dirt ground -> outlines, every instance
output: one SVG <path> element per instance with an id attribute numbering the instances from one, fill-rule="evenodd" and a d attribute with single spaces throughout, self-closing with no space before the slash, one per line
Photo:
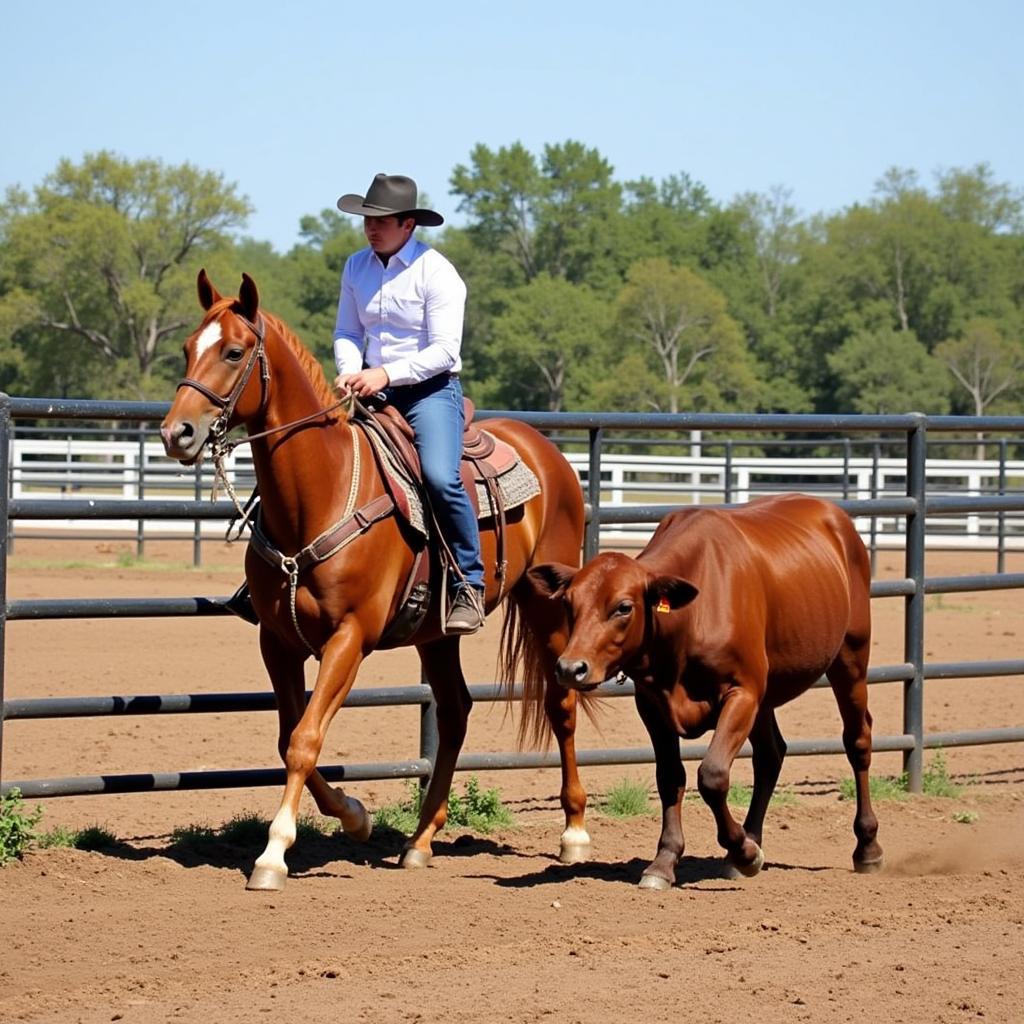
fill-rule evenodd
<path id="1" fill-rule="evenodd" d="M 245 812 L 271 817 L 281 794 L 277 788 L 43 800 L 43 829 L 100 824 L 120 840 L 108 851 L 38 850 L 0 870 L 0 1021 L 101 1022 L 410 1021 L 717 1022 L 864 1021 L 1024 1021 L 1024 744 L 948 749 L 945 768 L 964 788 L 958 796 L 886 800 L 876 805 L 888 867 L 872 877 L 852 873 L 852 807 L 838 792 L 847 767 L 842 757 L 790 757 L 780 783 L 791 797 L 770 810 L 765 835 L 766 870 L 751 881 L 723 877 L 710 814 L 694 794 L 683 811 L 689 847 L 671 892 L 640 891 L 636 881 L 656 848 L 658 814 L 618 820 L 591 809 L 592 861 L 571 867 L 558 865 L 558 771 L 551 769 L 480 774 L 480 785 L 499 787 L 516 825 L 488 836 L 443 832 L 429 870 L 408 873 L 395 867 L 402 836 L 384 829 L 362 847 L 338 837 L 301 841 L 289 855 L 292 876 L 283 894 L 244 892 L 255 850 L 224 846 L 200 855 L 173 841 L 175 828 L 223 823 Z M 6 698 L 265 690 L 254 629 L 235 619 L 13 622 L 7 626 Z M 88 774 L 276 766 L 274 714 L 258 713 L 7 723 L 3 745 L 4 780 Z M 11 558 L 7 597 L 225 595 L 240 579 L 241 550 L 207 543 L 202 569 L 186 568 L 190 544 L 149 541 L 144 566 L 120 565 L 135 548 L 130 542 L 18 540 Z M 926 656 L 936 662 L 1019 657 L 1024 630 L 1021 591 L 931 596 L 926 619 Z M 926 682 L 926 731 L 1024 725 L 1024 678 Z M 418 711 L 409 709 L 342 709 L 329 734 L 322 763 L 394 760 L 417 754 Z M 641 746 L 646 739 L 630 700 L 607 701 L 597 725 L 581 723 L 580 748 Z M 779 720 L 787 739 L 839 736 L 839 719 L 828 691 L 812 691 L 783 710 Z M 513 749 L 513 730 L 502 705 L 478 704 L 471 717 L 466 752 Z M 875 600 L 874 665 L 902 662 L 902 601 Z M 362 668 L 357 686 L 404 685 L 419 678 L 414 653 L 375 654 Z M 493 680 L 497 621 L 462 644 L 469 682 Z M 596 801 L 624 778 L 654 786 L 652 765 L 583 769 L 583 781 Z M 871 687 L 876 736 L 902 733 L 901 686 Z M 993 571 L 996 556 L 928 552 L 929 576 Z M 383 781 L 349 788 L 370 810 L 405 796 L 403 784 Z M 881 555 L 878 577 L 901 577 L 901 554 Z M 875 774 L 898 774 L 900 754 L 877 754 Z M 733 781 L 750 782 L 749 762 L 740 761 Z M 1007 570 L 1024 572 L 1024 556 L 1012 555 Z"/>

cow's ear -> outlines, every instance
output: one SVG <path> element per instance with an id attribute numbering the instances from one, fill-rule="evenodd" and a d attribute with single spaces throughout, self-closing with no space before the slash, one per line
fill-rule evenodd
<path id="1" fill-rule="evenodd" d="M 676 610 L 685 606 L 691 602 L 697 597 L 699 592 L 695 586 L 681 577 L 665 575 L 660 575 L 652 578 L 648 585 L 646 595 L 648 603 L 657 611 Z"/>
<path id="2" fill-rule="evenodd" d="M 534 587 L 539 594 L 552 598 L 560 596 L 570 584 L 578 570 L 573 567 L 559 563 L 546 563 L 528 569 L 528 575 Z"/>

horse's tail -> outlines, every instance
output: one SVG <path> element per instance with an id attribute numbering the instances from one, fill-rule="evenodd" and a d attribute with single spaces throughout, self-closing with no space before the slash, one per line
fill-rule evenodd
<path id="1" fill-rule="evenodd" d="M 525 621 L 516 597 L 513 593 L 505 603 L 505 612 L 499 644 L 498 675 L 508 701 L 512 702 L 517 681 L 522 681 L 522 695 L 517 737 L 520 747 L 547 747 L 550 737 L 544 712 L 544 698 L 546 686 L 543 648 L 536 635 Z"/>
<path id="2" fill-rule="evenodd" d="M 505 612 L 499 644 L 498 677 L 510 706 L 515 698 L 515 686 L 521 677 L 522 693 L 517 739 L 520 748 L 544 749 L 548 747 L 552 736 L 545 710 L 545 696 L 548 683 L 545 662 L 549 655 L 538 635 L 524 619 L 523 612 L 514 590 L 505 603 Z M 568 691 L 576 697 L 578 706 L 594 724 L 602 700 L 592 693 L 580 691 Z"/>

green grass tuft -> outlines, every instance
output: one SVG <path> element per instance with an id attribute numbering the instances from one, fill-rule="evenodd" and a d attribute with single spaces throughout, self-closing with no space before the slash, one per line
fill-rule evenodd
<path id="1" fill-rule="evenodd" d="M 411 834 L 417 825 L 422 804 L 423 793 L 417 780 L 405 779 L 406 798 L 398 803 L 384 805 L 374 812 L 374 827 L 387 828 L 406 834 Z"/>
<path id="2" fill-rule="evenodd" d="M 270 823 L 267 819 L 253 812 L 246 812 L 235 816 L 217 828 L 206 826 L 192 825 L 175 828 L 171 835 L 172 845 L 195 854 L 209 857 L 226 846 L 232 846 L 250 849 L 258 849 L 266 845 Z M 296 823 L 297 840 L 316 838 L 330 835 L 340 827 L 336 821 L 305 813 L 300 815 Z"/>
<path id="3" fill-rule="evenodd" d="M 922 774 L 922 794 L 928 796 L 948 798 L 955 798 L 962 793 L 963 787 L 954 783 L 949 775 L 945 757 L 942 750 L 937 750 L 930 763 L 924 766 Z M 872 800 L 902 800 L 909 796 L 909 778 L 905 771 L 896 777 L 871 777 L 869 783 L 870 792 Z M 840 784 L 840 795 L 842 799 L 855 799 L 855 786 L 853 778 L 844 778 Z"/>
<path id="4" fill-rule="evenodd" d="M 952 818 L 955 822 L 963 824 L 972 824 L 979 819 L 979 813 L 968 810 L 961 810 L 953 813 Z"/>
<path id="5" fill-rule="evenodd" d="M 36 843 L 41 849 L 58 848 L 69 848 L 90 851 L 107 849 L 119 845 L 116 836 L 108 830 L 98 825 L 92 825 L 79 830 L 68 829 L 64 826 L 58 826 L 37 836 Z"/>
<path id="6" fill-rule="evenodd" d="M 502 804 L 498 789 L 481 790 L 477 778 L 473 775 L 466 782 L 464 795 L 459 795 L 453 788 L 449 793 L 448 816 L 447 823 L 449 827 L 463 827 L 487 834 L 501 827 L 507 827 L 513 823 L 513 814 Z M 374 816 L 374 826 L 393 829 L 406 834 L 411 834 L 417 826 L 422 805 L 423 792 L 417 780 L 406 780 L 407 797 L 397 804 L 386 805 L 377 810 Z"/>
<path id="7" fill-rule="evenodd" d="M 727 800 L 730 805 L 744 810 L 749 807 L 753 793 L 753 787 L 744 783 L 732 783 L 730 788 Z M 785 789 L 775 789 L 770 800 L 770 806 L 796 806 L 798 802 L 796 795 Z"/>
<path id="8" fill-rule="evenodd" d="M 216 848 L 220 844 L 216 831 L 208 826 L 192 825 L 175 827 L 171 834 L 171 845 L 198 854 L 208 853 Z"/>
<path id="9" fill-rule="evenodd" d="M 91 851 L 106 849 L 118 845 L 118 839 L 112 832 L 98 825 L 93 825 L 79 830 L 75 836 L 74 845 L 76 849 Z"/>
<path id="10" fill-rule="evenodd" d="M 940 748 L 935 754 L 930 763 L 924 767 L 922 775 L 922 789 L 925 794 L 932 796 L 953 798 L 961 795 L 962 787 L 954 783 L 949 776 L 944 754 Z"/>
<path id="11" fill-rule="evenodd" d="M 623 818 L 647 815 L 652 811 L 648 788 L 645 784 L 628 778 L 623 778 L 612 787 L 598 805 L 599 811 L 612 817 Z"/>
<path id="12" fill-rule="evenodd" d="M 872 801 L 903 800 L 907 798 L 909 794 L 907 773 L 903 773 L 898 776 L 869 776 L 869 790 Z M 854 780 L 848 777 L 841 780 L 840 785 L 840 798 L 844 800 L 856 800 L 856 789 Z"/>
<path id="13" fill-rule="evenodd" d="M 252 812 L 236 815 L 218 829 L 218 838 L 224 842 L 240 846 L 256 846 L 266 843 L 268 837 L 269 821 Z"/>
<path id="14" fill-rule="evenodd" d="M 26 809 L 19 790 L 14 788 L 6 795 L 0 798 L 0 866 L 22 857 L 25 850 L 36 838 L 36 828 L 42 816 L 42 809 L 40 805 L 31 811 Z"/>
<path id="15" fill-rule="evenodd" d="M 332 835 L 342 826 L 336 818 L 326 818 L 314 813 L 302 813 L 297 820 L 297 841 L 306 838 L 319 838 Z"/>
<path id="16" fill-rule="evenodd" d="M 453 789 L 449 795 L 448 823 L 455 826 L 466 827 L 482 832 L 488 833 L 500 827 L 507 827 L 513 823 L 512 813 L 502 804 L 498 789 L 481 790 L 478 781 L 474 775 L 466 781 L 464 797 L 460 797 Z"/>

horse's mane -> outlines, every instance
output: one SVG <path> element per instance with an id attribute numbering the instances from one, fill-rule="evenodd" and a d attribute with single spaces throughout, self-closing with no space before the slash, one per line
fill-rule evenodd
<path id="1" fill-rule="evenodd" d="M 309 349 L 300 340 L 281 318 L 261 308 L 260 313 L 268 326 L 272 328 L 293 352 L 301 368 L 306 375 L 316 397 L 323 408 L 336 404 L 337 398 L 320 364 Z M 225 298 L 209 310 L 204 324 L 218 318 L 226 309 L 238 315 L 241 312 L 238 300 Z"/>
<path id="2" fill-rule="evenodd" d="M 278 316 L 261 309 L 264 319 L 272 326 L 291 349 L 308 378 L 316 396 L 324 408 L 334 404 L 337 399 L 328 381 L 321 365 L 311 352 Z"/>

